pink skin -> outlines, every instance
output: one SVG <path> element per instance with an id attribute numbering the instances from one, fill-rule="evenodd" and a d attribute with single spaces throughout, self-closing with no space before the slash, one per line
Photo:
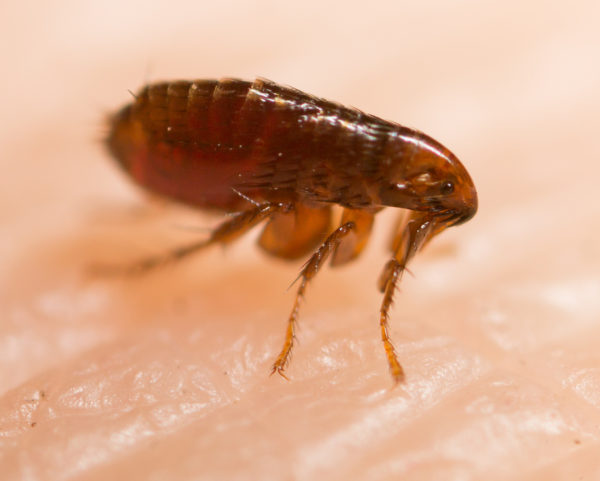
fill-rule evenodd
<path id="1" fill-rule="evenodd" d="M 597 114 L 600 109 L 600 66 L 592 61 L 599 38 L 596 1 L 555 12 L 540 2 L 504 2 L 495 11 L 474 2 L 457 11 L 440 2 L 438 15 L 410 3 L 389 3 L 390 12 L 350 9 L 333 30 L 311 14 L 315 35 L 307 35 L 307 18 L 281 7 L 265 18 L 253 8 L 214 5 L 209 13 L 197 1 L 179 9 L 108 3 L 100 10 L 58 1 L 31 14 L 24 5 L 4 8 L 5 62 L 12 70 L 4 78 L 0 160 L 4 182 L 0 191 L 0 413 L 0 479 L 5 480 L 187 479 L 546 480 L 598 479 L 600 439 L 600 279 Z M 225 73 L 248 78 L 261 74 L 427 131 L 451 148 L 471 172 L 480 197 L 479 211 L 473 221 L 441 233 L 411 263 L 391 314 L 391 332 L 407 381 L 393 389 L 379 340 L 377 276 L 388 258 L 385 248 L 396 214 L 389 210 L 379 215 L 373 238 L 363 257 L 344 268 L 324 270 L 309 288 L 300 319 L 299 343 L 288 372 L 291 382 L 267 374 L 281 344 L 294 290 L 285 291 L 301 267 L 266 258 L 248 237 L 223 252 L 215 247 L 187 262 L 132 281 L 89 278 L 85 271 L 91 264 L 128 261 L 203 236 L 180 227 L 210 226 L 218 220 L 188 211 L 171 211 L 146 202 L 99 148 L 101 115 L 127 101 L 126 87 L 134 90 L 145 80 L 182 76 L 218 76 Z M 340 11 L 321 2 L 303 7 L 337 19 Z M 304 38 L 310 56 L 299 55 L 298 38 Z M 153 66 L 150 79 L 143 79 L 148 62 Z"/>

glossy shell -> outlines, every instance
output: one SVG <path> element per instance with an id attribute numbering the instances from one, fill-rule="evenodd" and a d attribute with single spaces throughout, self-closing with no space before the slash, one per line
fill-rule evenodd
<path id="1" fill-rule="evenodd" d="M 232 79 L 160 83 L 144 87 L 132 103 L 121 110 L 112 119 L 108 145 L 113 155 L 138 184 L 151 191 L 184 203 L 229 211 L 243 209 L 245 202 L 235 191 L 241 192 L 257 201 L 284 201 L 318 203 L 334 203 L 353 208 L 370 208 L 392 204 L 380 187 L 391 177 L 402 177 L 397 166 L 409 167 L 419 161 L 418 156 L 421 151 L 450 159 L 470 179 L 456 158 L 443 146 L 426 135 L 380 118 L 261 79 L 251 82 Z M 407 202 L 400 207 L 418 208 Z"/>

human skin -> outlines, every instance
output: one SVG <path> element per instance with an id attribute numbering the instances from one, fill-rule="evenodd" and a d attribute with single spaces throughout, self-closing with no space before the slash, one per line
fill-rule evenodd
<path id="1" fill-rule="evenodd" d="M 596 346 L 600 333 L 600 226 L 598 120 L 600 74 L 596 2 L 578 2 L 565 10 L 544 2 L 491 4 L 376 4 L 367 10 L 307 3 L 297 12 L 273 3 L 258 11 L 244 4 L 200 6 L 196 3 L 162 6 L 106 4 L 101 9 L 62 2 L 36 7 L 33 16 L 24 6 L 4 7 L 3 60 L 13 70 L 2 78 L 3 103 L 1 129 L 0 250 L 0 471 L 2 480 L 187 479 L 543 480 L 600 478 L 600 355 Z M 268 373 L 281 345 L 295 290 L 287 290 L 303 263 L 286 263 L 266 256 L 253 244 L 257 232 L 224 249 L 213 247 L 187 261 L 135 279 L 97 277 L 91 266 L 128 262 L 197 239 L 220 219 L 149 199 L 127 180 L 101 146 L 104 116 L 129 100 L 126 89 L 136 90 L 144 80 L 226 76 L 251 77 L 261 75 L 425 131 L 449 147 L 469 169 L 479 193 L 479 213 L 467 224 L 445 231 L 415 259 L 402 282 L 391 317 L 391 335 L 406 373 L 406 382 L 393 386 L 379 338 L 377 278 L 388 257 L 387 245 L 398 212 L 388 209 L 378 216 L 369 248 L 355 263 L 319 273 L 301 307 L 299 341 L 286 380 Z"/>

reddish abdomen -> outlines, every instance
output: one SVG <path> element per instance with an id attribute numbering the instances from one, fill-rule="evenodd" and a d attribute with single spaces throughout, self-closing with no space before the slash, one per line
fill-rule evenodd
<path id="1" fill-rule="evenodd" d="M 337 202 L 340 187 L 345 189 L 352 175 L 360 176 L 373 169 L 385 147 L 388 132 L 398 126 L 354 110 L 260 79 L 253 82 L 227 79 L 164 83 L 147 86 L 138 95 L 133 103 L 114 115 L 107 143 L 113 155 L 138 184 L 151 191 L 188 204 L 232 211 L 247 207 L 247 202 L 234 191 L 240 191 L 257 201 L 314 201 Z M 357 202 L 370 202 L 358 192 Z"/>

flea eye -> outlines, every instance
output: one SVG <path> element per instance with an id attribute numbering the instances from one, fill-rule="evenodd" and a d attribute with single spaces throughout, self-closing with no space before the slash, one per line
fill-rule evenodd
<path id="1" fill-rule="evenodd" d="M 441 187 L 441 193 L 445 195 L 448 195 L 454 192 L 454 185 L 451 181 L 447 181 L 443 183 Z"/>

